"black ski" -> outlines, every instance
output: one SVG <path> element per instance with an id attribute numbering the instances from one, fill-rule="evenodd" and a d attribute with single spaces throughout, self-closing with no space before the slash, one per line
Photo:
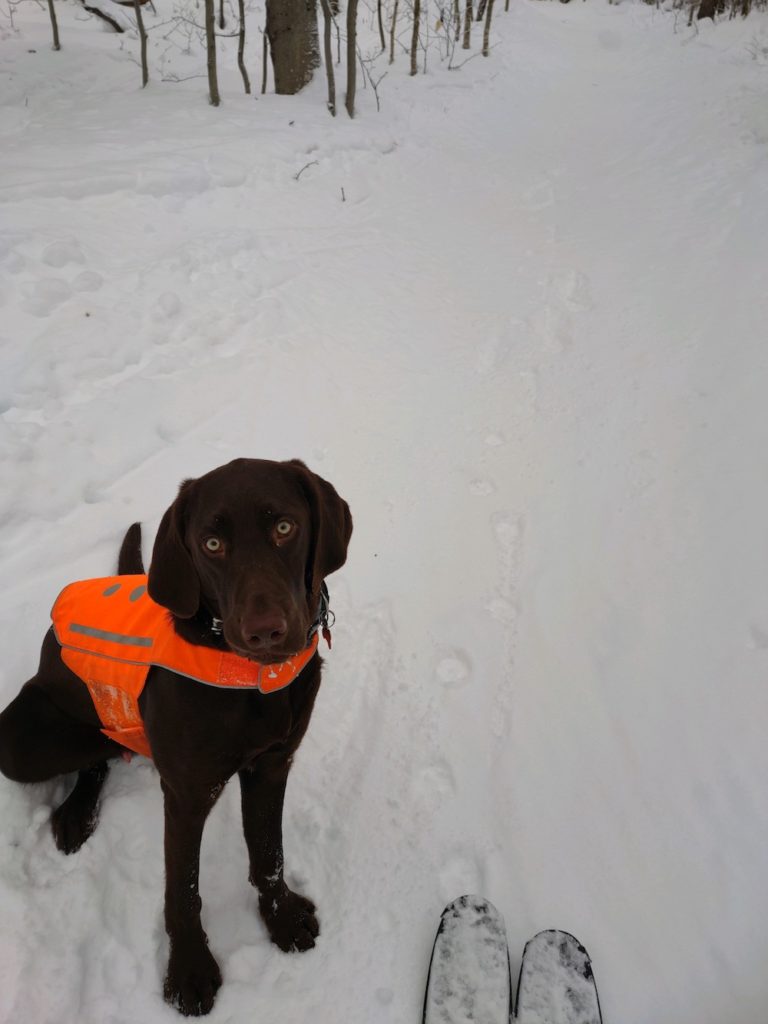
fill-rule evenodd
<path id="1" fill-rule="evenodd" d="M 443 911 L 434 944 L 429 970 L 423 1014 L 423 1024 L 509 1024 L 511 1009 L 511 983 L 506 935 L 503 918 L 489 901 L 481 897 L 466 895 L 452 902 Z"/>
<path id="2" fill-rule="evenodd" d="M 601 1024 L 602 1020 L 598 995 L 589 955 L 584 947 L 569 933 L 557 930 L 548 930 L 539 933 L 526 944 L 520 972 L 516 1002 L 515 1024 Z"/>
<path id="3" fill-rule="evenodd" d="M 493 905 L 483 897 L 466 895 L 452 902 L 443 911 L 432 951 L 423 1010 L 423 1024 L 602 1024 L 600 1005 L 589 955 L 583 946 L 569 933 L 557 930 L 542 931 L 529 941 L 524 950 L 513 1013 L 508 946 L 503 918 Z"/>

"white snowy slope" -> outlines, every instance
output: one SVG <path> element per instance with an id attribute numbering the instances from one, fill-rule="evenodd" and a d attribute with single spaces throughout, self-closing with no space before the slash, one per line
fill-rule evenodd
<path id="1" fill-rule="evenodd" d="M 349 501 L 356 521 L 349 563 L 329 584 L 338 622 L 315 715 L 289 783 L 284 832 L 289 879 L 318 902 L 323 933 L 314 952 L 287 957 L 269 944 L 248 882 L 236 787 L 226 790 L 205 828 L 201 883 L 205 926 L 225 979 L 210 1022 L 410 1024 L 419 1020 L 432 939 L 442 905 L 462 892 L 484 892 L 505 915 L 515 976 L 526 937 L 550 926 L 574 932 L 592 955 L 607 1024 L 755 1024 L 768 1018 L 768 526 L 766 378 L 768 371 L 768 23 L 764 17 L 694 29 L 649 6 L 513 2 L 506 15 L 497 1 L 491 58 L 409 79 L 402 55 L 374 95 L 361 87 L 357 120 L 327 116 L 322 76 L 298 98 L 242 96 L 230 48 L 220 110 L 206 105 L 204 79 L 139 86 L 135 39 L 106 33 L 73 4 L 59 3 L 63 51 L 51 53 L 46 11 L 22 4 L 0 42 L 0 430 L 1 460 L 0 700 L 5 704 L 34 670 L 52 599 L 69 580 L 112 572 L 124 527 L 142 519 L 146 547 L 179 482 L 238 456 L 303 458 Z M 0 780 L 0 1021 L 29 1024 L 152 1024 L 179 1019 L 161 998 L 165 959 L 161 796 L 153 765 L 141 759 L 112 768 L 98 831 L 69 859 L 54 849 L 47 820 L 67 783 L 22 787 Z M 200 54 L 175 70 L 199 72 Z M 252 32 L 252 75 L 261 40 Z"/>

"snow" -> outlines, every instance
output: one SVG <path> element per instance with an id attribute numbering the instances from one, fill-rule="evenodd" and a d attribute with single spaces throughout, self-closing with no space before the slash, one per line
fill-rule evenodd
<path id="1" fill-rule="evenodd" d="M 349 501 L 356 524 L 348 564 L 329 583 L 337 623 L 318 704 L 289 783 L 284 830 L 289 881 L 318 902 L 322 932 L 315 951 L 288 957 L 270 945 L 248 883 L 236 785 L 226 788 L 205 829 L 202 858 L 203 921 L 225 979 L 210 1021 L 400 1024 L 419 1019 L 431 943 L 441 907 L 462 892 L 484 892 L 505 915 L 515 977 L 526 938 L 549 926 L 574 932 L 591 953 L 607 1024 L 755 1024 L 768 1006 L 765 851 L 768 846 L 768 578 L 765 371 L 768 125 L 765 17 L 699 26 L 642 4 L 513 2 L 494 14 L 493 53 L 449 72 L 432 56 L 428 74 L 411 80 L 401 57 L 374 95 L 360 87 L 358 118 L 328 117 L 322 75 L 298 98 L 242 96 L 231 47 L 221 75 L 223 107 L 208 107 L 204 80 L 159 81 L 201 72 L 201 56 L 152 51 L 153 81 L 141 92 L 136 39 L 115 37 L 70 3 L 58 4 L 63 50 L 53 54 L 45 10 L 21 5 L 0 49 L 0 384 L 1 699 L 8 701 L 34 670 L 51 603 L 67 581 L 112 572 L 124 527 L 142 519 L 146 547 L 179 482 L 240 455 L 304 459 Z M 54 1024 L 116 1024 L 178 1020 L 161 999 L 165 960 L 161 796 L 154 767 L 140 757 L 112 767 L 98 831 L 70 858 L 54 849 L 48 819 L 68 782 L 21 787 L 0 778 L 0 1020 Z M 251 31 L 251 72 L 261 43 Z"/>

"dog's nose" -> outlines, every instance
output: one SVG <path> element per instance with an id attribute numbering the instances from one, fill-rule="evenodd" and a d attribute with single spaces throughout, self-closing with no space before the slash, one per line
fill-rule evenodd
<path id="1" fill-rule="evenodd" d="M 285 616 L 275 611 L 262 614 L 256 614 L 245 617 L 242 624 L 243 635 L 250 644 L 254 646 L 268 648 L 280 642 L 287 635 L 288 625 Z"/>

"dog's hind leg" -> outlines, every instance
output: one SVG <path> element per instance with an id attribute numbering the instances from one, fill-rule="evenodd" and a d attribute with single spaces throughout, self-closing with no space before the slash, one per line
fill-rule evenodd
<path id="1" fill-rule="evenodd" d="M 109 770 L 108 761 L 101 761 L 79 772 L 74 788 L 63 802 L 52 814 L 51 824 L 56 846 L 63 852 L 68 854 L 76 852 L 93 832 L 98 822 L 100 794 Z"/>
<path id="2" fill-rule="evenodd" d="M 0 715 L 0 770 L 7 778 L 24 783 L 40 782 L 75 771 L 79 773 L 74 789 L 52 816 L 52 827 L 56 844 L 63 852 L 70 853 L 78 849 L 93 831 L 97 823 L 99 796 L 108 771 L 107 759 L 121 756 L 122 748 L 108 738 L 97 728 L 71 717 L 58 708 L 43 689 L 32 680 Z"/>
<path id="3" fill-rule="evenodd" d="M 122 748 L 103 734 L 98 727 L 76 719 L 60 709 L 36 680 L 31 680 L 0 715 L 0 771 L 9 779 L 24 783 L 39 782 L 90 767 L 109 758 L 121 756 Z"/>

